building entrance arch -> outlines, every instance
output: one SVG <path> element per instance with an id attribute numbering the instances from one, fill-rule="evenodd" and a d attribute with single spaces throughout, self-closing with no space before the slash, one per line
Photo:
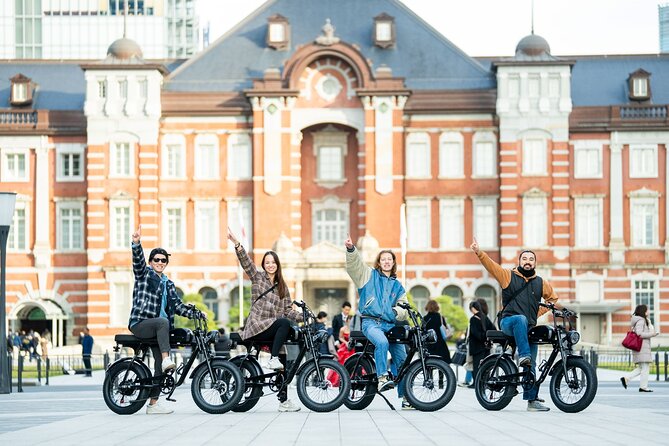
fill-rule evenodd
<path id="1" fill-rule="evenodd" d="M 69 317 L 65 311 L 54 301 L 47 299 L 37 299 L 20 301 L 12 310 L 8 317 L 12 331 L 25 331 L 26 333 L 32 330 L 41 334 L 42 336 L 46 329 L 49 331 L 53 347 L 57 347 L 66 345 L 67 339 L 67 324 Z"/>

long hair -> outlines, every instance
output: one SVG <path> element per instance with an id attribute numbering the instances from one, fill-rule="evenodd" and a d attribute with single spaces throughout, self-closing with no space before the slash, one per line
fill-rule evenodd
<path id="1" fill-rule="evenodd" d="M 383 273 L 382 268 L 381 270 L 380 260 L 381 256 L 385 253 L 387 253 L 391 255 L 393 260 L 393 266 L 390 272 L 390 276 L 392 277 L 396 277 L 397 265 L 396 257 L 394 253 L 390 250 L 381 250 L 378 254 L 375 261 L 374 265 L 374 269 L 376 269 L 379 273 Z"/>
<path id="2" fill-rule="evenodd" d="M 487 316 L 489 311 L 489 308 L 487 303 L 485 299 L 481 298 L 476 299 L 476 300 L 479 304 L 482 312 Z"/>
<path id="3" fill-rule="evenodd" d="M 483 310 L 481 304 L 478 300 L 473 300 L 469 305 L 470 310 L 473 308 L 477 310 L 477 314 L 476 314 L 471 317 L 475 317 L 478 316 L 478 320 L 479 318 L 484 334 L 486 331 L 486 326 L 484 318 L 488 316 L 486 314 Z"/>
<path id="4" fill-rule="evenodd" d="M 648 326 L 649 322 L 646 316 L 646 312 L 648 311 L 648 307 L 644 304 L 639 304 L 641 305 L 637 305 L 634 311 L 633 315 L 635 315 L 641 317 L 645 320 L 646 326 Z"/>
<path id="5" fill-rule="evenodd" d="M 264 263 L 267 256 L 270 255 L 272 256 L 277 266 L 277 269 L 274 278 L 274 283 L 277 284 L 277 292 L 282 299 L 288 296 L 288 288 L 286 284 L 282 275 L 281 263 L 277 254 L 273 251 L 267 251 L 264 255 L 261 264 L 264 271 Z"/>
<path id="6" fill-rule="evenodd" d="M 429 299 L 425 306 L 425 310 L 429 313 L 439 313 L 440 309 L 440 307 L 437 301 L 433 299 Z"/>

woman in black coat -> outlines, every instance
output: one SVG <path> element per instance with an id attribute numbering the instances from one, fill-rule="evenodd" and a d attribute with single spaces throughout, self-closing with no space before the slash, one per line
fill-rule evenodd
<path id="1" fill-rule="evenodd" d="M 439 305 L 436 301 L 431 299 L 427 303 L 425 309 L 427 312 L 424 317 L 424 320 L 426 324 L 426 329 L 432 329 L 436 332 L 437 342 L 433 344 L 427 344 L 428 351 L 432 355 L 441 356 L 447 363 L 451 362 L 450 352 L 446 343 L 446 339 L 443 338 L 441 331 L 441 326 L 446 324 L 443 316 L 439 313 L 440 309 Z"/>
<path id="2" fill-rule="evenodd" d="M 477 372 L 481 361 L 490 354 L 490 348 L 486 341 L 486 334 L 487 330 L 495 330 L 494 326 L 487 316 L 486 312 L 484 311 L 480 302 L 475 300 L 470 303 L 469 308 L 473 315 L 470 319 L 469 326 L 469 334 L 468 353 L 472 356 L 473 366 L 472 374 L 474 381 L 474 385 L 476 385 Z"/>

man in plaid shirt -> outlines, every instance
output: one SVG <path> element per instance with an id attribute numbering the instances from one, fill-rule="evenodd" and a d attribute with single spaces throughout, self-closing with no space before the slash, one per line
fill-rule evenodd
<path id="1" fill-rule="evenodd" d="M 173 326 L 175 313 L 185 317 L 193 318 L 197 312 L 204 319 L 205 315 L 193 308 L 185 305 L 177 295 L 175 285 L 164 273 L 169 261 L 169 254 L 162 248 L 154 248 L 149 254 L 149 266 L 145 263 L 144 253 L 140 242 L 141 230 L 141 224 L 132 237 L 133 272 L 135 277 L 133 292 L 133 303 L 128 328 L 136 337 L 144 339 L 157 339 L 159 345 L 151 347 L 155 363 L 154 377 L 177 367 L 169 356 L 170 349 L 169 336 L 170 330 Z M 160 387 L 155 387 L 151 389 L 150 402 L 147 408 L 147 414 L 168 414 L 174 411 L 157 404 L 160 391 Z"/>

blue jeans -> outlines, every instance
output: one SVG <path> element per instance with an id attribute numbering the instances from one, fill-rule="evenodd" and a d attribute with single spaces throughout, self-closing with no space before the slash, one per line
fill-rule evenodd
<path id="1" fill-rule="evenodd" d="M 536 375 L 536 360 L 538 352 L 538 344 L 529 344 L 528 337 L 528 323 L 527 318 L 523 315 L 514 315 L 505 317 L 500 321 L 500 326 L 502 330 L 506 335 L 514 337 L 518 353 L 519 358 L 531 356 L 531 366 L 532 372 Z M 536 385 L 530 389 L 523 392 L 523 399 L 530 401 L 537 399 L 539 387 Z"/>
<path id="2" fill-rule="evenodd" d="M 388 363 L 387 359 L 388 351 L 390 351 L 392 360 L 391 369 L 394 376 L 397 376 L 399 369 L 405 360 L 407 356 L 405 345 L 396 343 L 390 344 L 385 334 L 396 325 L 387 322 L 364 318 L 362 322 L 362 331 L 366 338 L 370 340 L 375 347 L 374 358 L 378 377 L 388 373 Z M 399 397 L 403 397 L 403 381 L 397 387 Z"/>

